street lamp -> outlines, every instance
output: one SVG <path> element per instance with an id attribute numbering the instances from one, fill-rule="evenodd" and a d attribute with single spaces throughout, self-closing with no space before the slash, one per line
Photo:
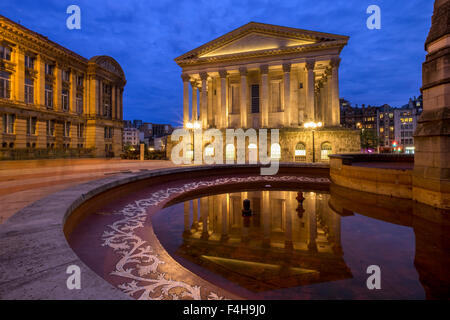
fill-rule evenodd
<path id="1" fill-rule="evenodd" d="M 194 160 L 195 150 L 195 145 L 194 147 L 195 139 L 195 135 L 194 130 L 202 128 L 201 127 L 201 125 L 199 121 L 194 121 L 192 122 L 188 122 L 186 123 L 186 127 L 189 131 L 193 131 L 192 148 L 192 160 Z"/>
<path id="2" fill-rule="evenodd" d="M 304 123 L 304 128 L 307 129 L 311 129 L 312 131 L 313 152 L 313 164 L 315 161 L 315 140 L 314 133 L 316 128 L 320 128 L 324 125 L 323 124 L 322 122 L 315 122 L 312 121 Z"/>

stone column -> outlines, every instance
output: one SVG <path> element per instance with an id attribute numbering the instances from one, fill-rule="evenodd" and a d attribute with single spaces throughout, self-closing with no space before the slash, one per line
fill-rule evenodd
<path id="1" fill-rule="evenodd" d="M 17 100 L 21 102 L 25 102 L 25 88 L 24 90 L 25 82 L 25 57 L 23 48 L 18 47 L 14 51 L 15 55 L 14 61 L 16 64 L 16 68 L 15 72 L 12 76 L 16 79 L 12 81 L 13 87 L 12 85 L 13 90 L 11 93 L 11 98 Z"/>
<path id="2" fill-rule="evenodd" d="M 320 81 L 318 84 L 318 91 L 317 108 L 317 112 L 316 117 L 317 121 L 325 122 L 324 121 L 324 86 L 323 81 Z"/>
<path id="3" fill-rule="evenodd" d="M 72 69 L 70 73 L 70 83 L 69 102 L 69 110 L 72 112 L 76 112 L 76 73 L 74 69 Z M 114 90 L 113 93 L 114 95 Z"/>
<path id="4" fill-rule="evenodd" d="M 53 109 L 56 110 L 61 111 L 62 109 L 61 99 L 62 89 L 62 67 L 60 64 L 56 64 L 55 67 L 54 71 L 55 81 L 53 99 Z"/>
<path id="5" fill-rule="evenodd" d="M 198 119 L 198 102 L 197 93 L 198 89 L 197 87 L 197 83 L 194 79 L 194 81 L 191 81 L 192 93 L 192 121 L 197 121 Z"/>
<path id="6" fill-rule="evenodd" d="M 247 68 L 242 66 L 239 70 L 241 78 L 240 95 L 240 111 L 241 127 L 243 128 L 247 128 L 247 116 L 248 112 L 247 99 Z"/>
<path id="7" fill-rule="evenodd" d="M 422 67 L 422 77 L 423 111 L 414 134 L 415 156 L 413 175 L 413 199 L 420 202 L 443 209 L 450 209 L 450 81 L 450 27 L 448 23 L 450 19 L 450 0 L 435 0 L 431 27 L 425 43 L 425 48 L 427 52 L 426 59 Z"/>
<path id="8" fill-rule="evenodd" d="M 200 120 L 202 124 L 202 128 L 207 128 L 208 126 L 207 107 L 207 81 L 208 75 L 205 71 L 200 73 L 201 83 L 201 87 L 200 108 Z"/>
<path id="9" fill-rule="evenodd" d="M 211 77 L 207 82 L 207 119 L 208 127 L 211 126 L 215 126 L 215 115 L 213 112 L 213 107 L 214 87 L 214 78 Z"/>
<path id="10" fill-rule="evenodd" d="M 183 83 L 183 125 L 186 126 L 186 125 L 189 121 L 189 80 L 190 78 L 188 74 L 182 74 L 181 76 Z"/>
<path id="11" fill-rule="evenodd" d="M 117 104 L 116 89 L 116 85 L 114 84 L 112 84 L 111 89 L 111 95 L 112 113 L 112 118 L 113 120 L 117 119 Z"/>
<path id="12" fill-rule="evenodd" d="M 284 125 L 285 127 L 289 127 L 291 122 L 291 118 L 290 99 L 290 79 L 291 63 L 283 63 L 282 67 L 284 76 L 283 82 L 284 80 Z"/>
<path id="13" fill-rule="evenodd" d="M 331 71 L 331 92 L 332 90 L 331 97 L 331 105 L 332 113 L 331 126 L 340 126 L 340 114 L 339 91 L 339 85 L 338 72 L 340 61 L 340 57 L 336 57 L 332 59 L 330 63 L 332 68 Z"/>
<path id="14" fill-rule="evenodd" d="M 42 57 L 42 56 L 39 55 L 36 60 L 36 67 L 38 72 L 37 77 L 37 79 L 35 83 L 36 97 L 37 104 L 41 105 L 45 105 L 45 62 Z"/>
<path id="15" fill-rule="evenodd" d="M 315 61 L 311 59 L 310 59 L 306 61 L 306 78 L 307 82 L 306 95 L 306 112 L 305 121 L 314 121 L 315 119 L 315 95 L 314 91 L 315 85 L 314 71 Z"/>
<path id="16" fill-rule="evenodd" d="M 268 75 L 269 69 L 268 65 L 261 65 L 260 67 L 261 81 L 261 127 L 266 128 L 269 126 L 269 121 L 268 123 L 269 115 L 269 96 Z"/>
<path id="17" fill-rule="evenodd" d="M 326 125 L 331 126 L 336 126 L 336 114 L 333 114 L 335 110 L 333 108 L 333 90 L 332 73 L 331 69 L 327 69 L 327 99 L 328 103 L 327 108 L 327 121 Z M 340 118 L 339 121 L 340 123 Z"/>
<path id="18" fill-rule="evenodd" d="M 219 70 L 220 82 L 220 87 L 219 85 L 218 90 L 217 94 L 218 94 L 220 98 L 219 111 L 221 114 L 221 120 L 220 127 L 225 128 L 229 127 L 228 126 L 228 117 L 227 98 L 227 94 L 226 90 L 227 82 L 227 71 L 222 69 L 223 70 Z"/>

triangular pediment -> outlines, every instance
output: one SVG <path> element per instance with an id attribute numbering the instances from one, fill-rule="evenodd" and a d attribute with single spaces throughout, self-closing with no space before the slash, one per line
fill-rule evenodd
<path id="1" fill-rule="evenodd" d="M 283 48 L 303 45 L 315 43 L 316 41 L 308 39 L 300 39 L 285 37 L 270 35 L 256 32 L 252 32 L 248 34 L 214 50 L 201 55 L 198 57 L 207 57 L 218 56 L 241 53 Z"/>
<path id="2" fill-rule="evenodd" d="M 253 22 L 249 23 L 203 45 L 184 54 L 174 60 L 180 65 L 198 63 L 203 63 L 209 61 L 217 61 L 233 57 L 257 54 L 260 55 L 266 55 L 279 54 L 294 50 L 313 50 L 318 46 L 337 46 L 341 48 L 347 43 L 349 37 L 340 35 L 319 32 L 287 27 Z"/>

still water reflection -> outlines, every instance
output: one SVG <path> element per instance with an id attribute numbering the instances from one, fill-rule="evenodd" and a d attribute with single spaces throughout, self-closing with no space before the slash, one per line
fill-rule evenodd
<path id="1" fill-rule="evenodd" d="M 330 193 L 316 192 L 270 191 L 265 190 L 228 193 L 207 196 L 174 205 L 163 210 L 153 216 L 152 221 L 154 229 L 161 243 L 174 258 L 188 269 L 207 280 L 244 298 L 259 299 L 299 299 L 304 298 L 327 299 L 354 298 L 401 299 L 448 298 L 448 270 L 441 270 L 448 266 L 448 242 L 439 238 L 438 243 L 420 244 L 420 252 L 416 252 L 417 230 L 407 224 L 387 222 L 346 210 L 331 209 Z M 378 265 L 381 269 L 381 290 L 368 290 L 366 283 L 368 276 L 367 267 L 371 265 Z M 250 200 L 251 216 L 243 216 L 243 202 L 246 198 Z M 424 278 L 436 276 L 436 268 L 444 272 L 438 271 L 439 280 L 430 285 Z M 423 257 L 427 263 L 417 263 L 417 254 Z"/>

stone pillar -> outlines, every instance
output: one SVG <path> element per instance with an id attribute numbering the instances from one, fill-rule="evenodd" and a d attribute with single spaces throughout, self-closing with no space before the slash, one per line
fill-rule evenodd
<path id="1" fill-rule="evenodd" d="M 12 87 L 14 92 L 11 92 L 11 98 L 21 102 L 25 102 L 25 88 L 24 90 L 25 82 L 25 57 L 24 52 L 22 48 L 19 47 L 14 50 L 15 52 L 14 57 L 15 55 L 14 61 L 16 64 L 16 68 L 15 72 L 12 77 L 16 78 L 12 81 L 13 85 Z"/>
<path id="2" fill-rule="evenodd" d="M 291 120 L 290 97 L 290 79 L 291 63 L 283 63 L 282 67 L 284 76 L 283 82 L 284 80 L 284 126 L 289 128 Z"/>
<path id="3" fill-rule="evenodd" d="M 221 114 L 221 120 L 220 127 L 225 128 L 229 127 L 228 126 L 228 118 L 227 97 L 227 89 L 226 91 L 227 83 L 227 71 L 225 70 L 219 70 L 220 82 L 220 87 L 219 85 L 217 94 L 218 94 L 220 98 L 219 101 L 220 101 L 219 106 L 219 111 Z"/>
<path id="4" fill-rule="evenodd" d="M 314 121 L 315 119 L 315 95 L 314 91 L 315 85 L 315 80 L 314 71 L 315 61 L 313 60 L 307 60 L 306 63 L 306 78 L 307 82 L 306 99 L 306 112 L 305 121 Z"/>
<path id="5" fill-rule="evenodd" d="M 268 76 L 268 72 L 269 70 L 268 65 L 261 65 L 260 67 L 261 81 L 261 127 L 266 129 L 269 125 L 268 118 L 269 120 L 269 95 Z"/>
<path id="6" fill-rule="evenodd" d="M 197 121 L 198 119 L 198 103 L 197 92 L 198 90 L 196 81 L 191 81 L 192 93 L 192 121 Z"/>
<path id="7" fill-rule="evenodd" d="M 57 64 L 56 63 L 54 71 L 55 81 L 53 99 L 53 109 L 56 110 L 61 111 L 62 109 L 61 101 L 62 87 L 62 72 L 61 65 Z"/>
<path id="8" fill-rule="evenodd" d="M 118 110 L 117 109 L 117 102 L 116 89 L 116 85 L 114 84 L 112 84 L 111 91 L 111 96 L 112 102 L 111 100 L 112 108 L 112 119 L 115 120 L 117 119 Z"/>
<path id="9" fill-rule="evenodd" d="M 241 127 L 243 128 L 247 128 L 247 116 L 248 112 L 247 99 L 247 68 L 242 66 L 239 70 L 241 78 L 240 93 L 240 111 Z"/>
<path id="10" fill-rule="evenodd" d="M 324 86 L 323 81 L 320 81 L 318 85 L 318 91 L 317 108 L 317 112 L 316 117 L 317 121 L 325 122 L 324 121 Z"/>
<path id="11" fill-rule="evenodd" d="M 182 74 L 181 76 L 183 83 L 183 125 L 186 126 L 186 125 L 189 121 L 189 81 L 190 77 L 186 74 Z"/>
<path id="12" fill-rule="evenodd" d="M 35 83 L 36 97 L 37 104 L 41 105 L 45 105 L 45 62 L 42 57 L 42 56 L 39 55 L 36 60 L 36 67 L 38 72 L 37 77 L 37 79 Z"/>
<path id="13" fill-rule="evenodd" d="M 414 134 L 415 156 L 413 175 L 413 199 L 420 202 L 443 209 L 450 209 L 450 81 L 450 26 L 448 22 L 450 18 L 450 0 L 437 0 L 434 4 L 434 9 L 431 28 L 425 43 L 425 48 L 428 53 L 423 64 L 422 75 L 423 112 L 418 121 L 418 125 Z"/>
<path id="14" fill-rule="evenodd" d="M 331 60 L 331 102 L 332 115 L 331 124 L 333 126 L 340 126 L 340 114 L 339 91 L 339 81 L 338 72 L 340 61 L 340 57 L 336 57 Z"/>
<path id="15" fill-rule="evenodd" d="M 70 112 L 76 112 L 76 74 L 75 70 L 72 69 L 70 73 L 70 83 L 69 102 L 69 108 Z M 114 95 L 114 90 L 113 93 Z"/>
<path id="16" fill-rule="evenodd" d="M 214 87 L 214 79 L 211 77 L 207 82 L 207 119 L 208 127 L 213 126 L 215 126 L 215 116 L 213 112 L 213 107 Z"/>
<path id="17" fill-rule="evenodd" d="M 333 108 L 333 90 L 332 73 L 331 69 L 327 69 L 327 104 L 326 115 L 327 113 L 326 122 L 327 120 L 326 125 L 331 126 L 336 126 L 336 114 L 332 114 L 336 111 Z"/>
<path id="18" fill-rule="evenodd" d="M 200 72 L 201 83 L 201 87 L 200 108 L 200 120 L 202 124 L 202 128 L 206 128 L 208 127 L 207 106 L 207 81 L 208 75 L 206 72 L 202 72 L 201 74 Z"/>

